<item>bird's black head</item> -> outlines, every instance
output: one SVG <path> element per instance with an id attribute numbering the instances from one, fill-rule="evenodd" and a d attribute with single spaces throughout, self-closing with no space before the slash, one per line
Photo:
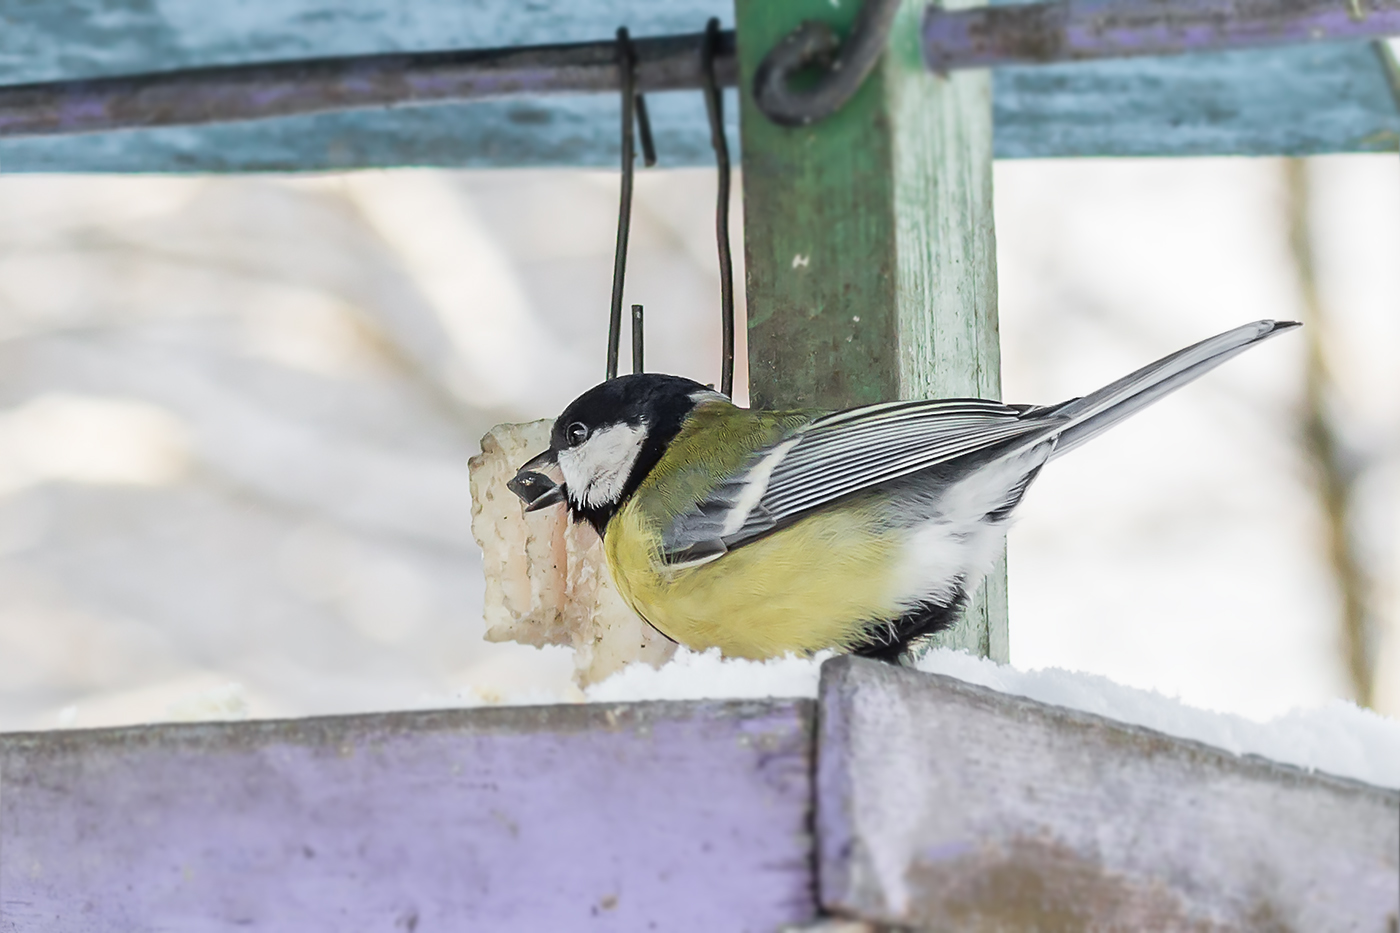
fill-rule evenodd
<path id="1" fill-rule="evenodd" d="M 549 449 L 522 466 L 509 486 L 527 502 L 528 511 L 565 500 L 575 518 L 588 520 L 602 535 L 610 519 L 654 467 L 698 401 L 714 394 L 712 389 L 688 379 L 660 374 L 636 374 L 619 377 L 594 387 L 572 402 L 555 422 Z M 556 463 L 565 481 L 558 487 L 535 471 Z"/>

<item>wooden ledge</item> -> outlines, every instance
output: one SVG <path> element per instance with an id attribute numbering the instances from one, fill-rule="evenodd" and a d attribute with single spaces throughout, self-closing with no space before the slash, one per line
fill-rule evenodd
<path id="1" fill-rule="evenodd" d="M 646 703 L 400 713 L 299 720 L 0 735 L 0 932 L 93 933 L 127 929 L 306 931 L 577 930 L 751 931 L 902 928 L 971 931 L 1190 930 L 1390 933 L 1400 897 L 1400 792 L 1300 770 L 932 675 L 846 658 L 827 662 L 820 701 Z M 821 909 L 853 923 L 817 923 Z"/>
<path id="2" fill-rule="evenodd" d="M 342 933 L 347 930 L 665 930 L 670 931 L 771 930 L 815 916 L 810 837 L 812 702 L 796 700 L 571 706 L 408 713 L 230 724 L 177 725 L 0 736 L 0 931 L 248 930 Z"/>
<path id="3" fill-rule="evenodd" d="M 818 824 L 822 900 L 827 908 L 871 920 L 935 929 L 992 930 L 1394 931 L 1400 895 L 1400 793 L 1228 752 L 1122 723 L 997 692 L 948 678 L 845 657 L 823 668 L 819 733 Z"/>

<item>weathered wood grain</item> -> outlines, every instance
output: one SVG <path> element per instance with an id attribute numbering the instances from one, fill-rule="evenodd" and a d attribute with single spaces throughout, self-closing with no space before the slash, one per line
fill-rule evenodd
<path id="1" fill-rule="evenodd" d="M 750 78 L 771 45 L 802 19 L 823 19 L 845 27 L 854 8 L 834 8 L 825 0 L 743 0 L 738 4 L 741 122 L 745 151 L 744 195 L 750 397 L 756 406 L 840 408 L 898 398 L 1000 396 L 1000 370 L 992 193 L 990 74 L 966 70 L 944 78 L 926 72 L 918 52 L 922 0 L 904 4 L 891 31 L 890 49 L 864 85 L 839 113 L 808 127 L 782 127 L 769 120 L 753 103 Z M 1004 658 L 1005 630 L 1004 570 L 976 595 L 958 626 L 938 637 L 942 643 Z"/>
<path id="2" fill-rule="evenodd" d="M 162 67 L 141 74 L 0 85 L 0 138 L 73 135 L 107 131 L 229 123 L 322 113 L 561 94 L 619 92 L 616 42 L 604 38 L 594 42 L 305 58 L 170 70 Z M 1337 0 L 1181 0 L 1166 7 L 1156 0 L 1050 0 L 1046 2 L 955 10 L 928 5 L 923 18 L 921 45 L 925 66 L 941 74 L 957 69 L 1178 54 L 1383 37 L 1400 31 L 1400 0 L 1371 0 L 1364 16 L 1343 8 Z M 634 83 L 643 92 L 702 89 L 704 32 L 634 39 Z M 869 52 L 859 65 L 853 57 L 828 72 L 854 91 L 885 47 L 886 27 L 852 27 L 847 46 L 862 38 Z M 722 87 L 735 85 L 734 33 L 717 30 L 713 58 L 716 81 Z M 785 77 L 758 94 L 766 113 L 781 124 L 812 123 L 812 111 L 780 117 L 787 86 Z M 895 4 L 878 6 L 893 15 Z M 826 113 L 839 107 L 834 97 Z"/>
<path id="3" fill-rule="evenodd" d="M 527 4 L 497 0 L 423 0 L 404 7 L 368 0 L 256 0 L 212 6 L 199 0 L 62 0 L 40 3 L 0 0 L 0 81 L 8 84 L 303 57 L 593 41 L 606 38 L 623 22 L 638 36 L 694 32 L 713 14 L 732 24 L 732 6 L 724 0 L 541 0 Z M 1093 155 L 1304 154 L 1331 151 L 1393 151 L 1400 142 L 1400 118 L 1379 64 L 1365 44 L 999 70 L 995 79 L 996 155 L 1000 158 Z M 286 171 L 385 166 L 613 166 L 617 163 L 616 99 L 590 96 L 278 119 L 243 125 L 105 133 L 81 137 L 7 140 L 0 144 L 0 171 L 179 172 Z M 663 93 L 649 99 L 663 166 L 712 164 L 703 103 L 698 93 Z"/>
<path id="4" fill-rule="evenodd" d="M 1154 0 L 1048 0 L 1037 4 L 1007 4 L 957 12 L 930 8 L 924 22 L 923 46 L 926 63 L 938 72 L 965 67 L 996 67 L 1011 64 L 1056 62 L 1206 52 L 1386 37 L 1400 32 L 1400 2 L 1396 0 L 1368 0 L 1364 3 L 1329 0 L 1175 0 L 1168 5 Z"/>
<path id="5" fill-rule="evenodd" d="M 7 84 L 264 61 L 344 55 L 591 42 L 611 38 L 619 25 L 627 25 L 635 37 L 700 32 L 711 15 L 733 24 L 732 6 L 723 0 L 535 0 L 423 0 L 410 4 L 387 3 L 382 0 L 256 0 L 213 6 L 201 0 L 67 0 L 0 0 L 0 73 Z"/>
<path id="6" fill-rule="evenodd" d="M 620 24 L 639 37 L 700 31 L 712 15 L 732 24 L 732 5 L 724 0 L 531 0 L 424 0 L 407 5 L 368 0 L 256 0 L 212 7 L 200 0 L 67 0 L 38 4 L 20 0 L 0 0 L 0 79 L 9 84 L 298 58 L 598 41 L 612 36 Z M 290 171 L 409 165 L 478 167 L 564 165 L 617 165 L 617 100 L 611 95 L 582 97 L 275 119 L 254 124 L 109 133 L 70 138 L 9 140 L 0 145 L 0 171 Z M 703 100 L 697 93 L 659 95 L 649 102 L 658 148 L 664 165 L 709 164 L 712 160 Z"/>
<path id="7" fill-rule="evenodd" d="M 946 678 L 845 657 L 823 668 L 818 774 L 820 885 L 824 907 L 863 919 L 961 931 L 1189 930 L 1194 931 L 1347 931 L 1383 933 L 1394 929 L 1400 897 L 1400 793 L 1248 758 L 1093 716 L 998 693 Z"/>
<path id="8" fill-rule="evenodd" d="M 307 720 L 0 736 L 0 929 L 8 933 L 143 930 L 215 931 L 618 930 L 768 931 L 814 917 L 809 812 L 812 742 L 810 700 L 758 703 L 665 703 L 392 714 Z"/>
<path id="9" fill-rule="evenodd" d="M 996 153 L 999 158 L 1095 156 L 1309 155 L 1331 152 L 1396 151 L 1400 146 L 1400 112 L 1391 96 L 1382 68 L 1367 43 L 1361 43 L 1100 62 L 1093 65 L 1068 64 L 997 69 L 995 101 Z"/>

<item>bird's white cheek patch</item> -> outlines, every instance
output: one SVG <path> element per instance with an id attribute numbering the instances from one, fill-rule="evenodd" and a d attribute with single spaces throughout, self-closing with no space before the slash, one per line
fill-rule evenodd
<path id="1" fill-rule="evenodd" d="M 594 508 L 619 501 L 647 436 L 646 425 L 618 424 L 597 432 L 580 446 L 558 452 L 558 461 L 566 483 L 570 499 L 579 505 Z"/>

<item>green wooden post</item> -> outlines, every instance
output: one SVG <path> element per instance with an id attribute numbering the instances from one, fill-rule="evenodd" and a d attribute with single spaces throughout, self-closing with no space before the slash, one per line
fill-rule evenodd
<path id="1" fill-rule="evenodd" d="M 737 0 L 747 290 L 750 392 L 755 407 L 844 407 L 898 398 L 966 396 L 1000 397 L 1000 371 L 992 191 L 992 127 L 990 74 L 965 71 L 946 78 L 927 73 L 919 55 L 918 28 L 925 0 L 906 0 L 893 29 L 889 50 L 860 91 L 838 114 L 807 128 L 785 128 L 771 123 L 753 104 L 752 75 L 768 49 L 803 19 L 823 19 L 845 32 L 860 0 Z M 961 623 L 937 641 L 1002 661 L 1008 658 L 1004 557 L 976 596 Z"/>

